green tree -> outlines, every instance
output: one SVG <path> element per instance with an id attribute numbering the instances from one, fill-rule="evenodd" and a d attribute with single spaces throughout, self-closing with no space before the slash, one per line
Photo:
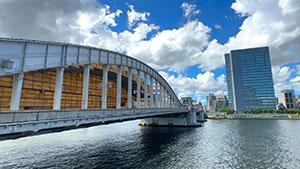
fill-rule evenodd
<path id="1" fill-rule="evenodd" d="M 255 114 L 259 114 L 263 112 L 262 110 L 263 109 L 259 107 L 255 109 L 254 112 Z"/>
<path id="2" fill-rule="evenodd" d="M 234 114 L 236 111 L 232 109 L 228 108 L 221 108 L 223 109 L 219 109 L 218 112 L 226 112 L 228 114 Z"/>

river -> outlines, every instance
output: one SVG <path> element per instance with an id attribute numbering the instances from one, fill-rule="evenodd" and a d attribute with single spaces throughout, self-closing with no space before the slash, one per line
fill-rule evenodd
<path id="1" fill-rule="evenodd" d="M 0 141 L 0 168 L 94 168 L 176 168 L 180 169 L 185 168 L 279 168 L 297 169 L 300 168 L 300 121 L 286 120 L 209 120 L 203 127 L 193 128 L 149 127 L 141 127 L 137 125 L 138 121 L 132 121 L 66 131 L 62 132 L 26 137 L 13 140 Z"/>

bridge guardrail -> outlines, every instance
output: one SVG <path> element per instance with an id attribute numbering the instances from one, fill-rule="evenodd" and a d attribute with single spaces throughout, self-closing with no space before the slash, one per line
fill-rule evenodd
<path id="1" fill-rule="evenodd" d="M 0 124 L 14 123 L 23 122 L 37 121 L 52 120 L 65 119 L 90 117 L 105 118 L 117 117 L 128 116 L 154 114 L 152 115 L 159 114 L 164 114 L 162 113 L 170 114 L 166 112 L 175 113 L 184 113 L 189 111 L 187 109 L 179 108 L 140 108 L 138 109 L 90 109 L 68 110 L 44 110 L 22 111 L 8 111 L 0 112 Z"/>

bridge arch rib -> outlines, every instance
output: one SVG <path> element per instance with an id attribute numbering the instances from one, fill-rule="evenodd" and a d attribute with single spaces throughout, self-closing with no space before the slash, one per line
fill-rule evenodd
<path id="1" fill-rule="evenodd" d="M 104 49 L 86 46 L 65 43 L 42 41 L 0 38 L 0 78 L 11 76 L 13 80 L 10 104 L 10 110 L 18 110 L 20 102 L 24 73 L 42 71 L 47 71 L 52 70 L 55 74 L 56 79 L 55 84 L 55 91 L 53 105 L 53 109 L 60 109 L 62 90 L 62 85 L 65 71 L 71 67 L 78 67 L 82 68 L 82 97 L 81 104 L 83 109 L 88 108 L 89 92 L 89 85 L 91 69 L 94 69 L 97 65 L 101 65 L 102 69 L 102 108 L 106 108 L 107 103 L 107 89 L 108 77 L 107 79 L 110 65 L 115 65 L 116 69 L 115 73 L 117 76 L 116 84 L 117 88 L 116 103 L 116 108 L 120 108 L 120 104 L 122 89 L 122 79 L 123 73 L 122 68 L 126 69 L 127 74 L 126 77 L 132 83 L 132 73 L 135 69 L 137 76 L 134 82 L 141 87 L 141 71 L 144 75 L 144 91 L 150 91 L 149 95 L 150 99 L 147 95 L 149 92 L 145 92 L 143 99 L 150 100 L 150 105 L 146 100 L 146 105 L 150 108 L 177 107 L 181 107 L 181 104 L 176 95 L 170 86 L 162 76 L 152 68 L 146 64 L 136 59 L 126 55 L 112 51 Z M 140 100 L 141 92 L 139 87 L 137 90 L 137 107 L 140 108 Z M 128 106 L 133 99 L 131 99 L 132 92 L 128 92 Z M 132 84 L 129 83 L 126 89 L 132 91 Z M 158 91 L 156 86 L 161 86 Z M 150 84 L 147 83 L 149 78 Z M 158 104 L 162 102 L 165 104 Z M 1 103 L 0 105 L 0 112 L 1 110 Z M 161 94 L 165 96 L 161 97 Z M 160 97 L 158 97 L 159 92 Z"/>

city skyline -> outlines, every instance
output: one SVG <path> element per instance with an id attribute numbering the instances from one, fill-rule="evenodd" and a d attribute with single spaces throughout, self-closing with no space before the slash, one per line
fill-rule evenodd
<path id="1" fill-rule="evenodd" d="M 272 66 L 275 91 L 277 97 L 282 89 L 294 89 L 296 94 L 300 94 L 300 59 L 299 54 L 300 22 L 292 18 L 300 18 L 299 5 L 296 1 L 289 1 L 285 3 L 281 1 L 253 1 L 249 2 L 244 0 L 234 1 L 160 1 L 92 1 L 42 1 L 36 4 L 34 0 L 25 1 L 5 0 L 0 2 L 0 37 L 9 37 L 70 42 L 105 48 L 128 54 L 147 63 L 159 71 L 175 90 L 179 97 L 190 96 L 194 99 L 205 103 L 207 93 L 223 94 L 227 95 L 225 61 L 223 55 L 231 50 L 264 46 L 269 46 Z M 8 15 L 13 22 L 6 22 Z M 150 57 L 141 57 L 145 55 Z"/>

